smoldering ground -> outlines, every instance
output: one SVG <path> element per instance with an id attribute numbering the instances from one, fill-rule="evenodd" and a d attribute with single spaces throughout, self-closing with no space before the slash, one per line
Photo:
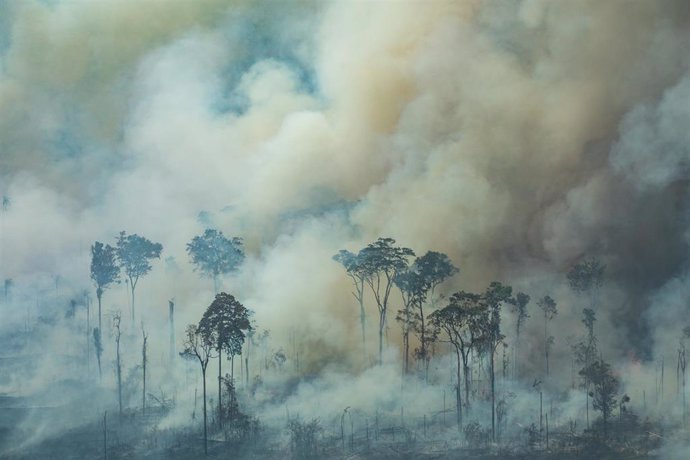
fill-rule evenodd
<path id="1" fill-rule="evenodd" d="M 56 382 L 85 379 L 84 392 L 96 386 L 95 362 L 79 367 L 86 352 L 85 290 L 93 291 L 89 278 L 89 247 L 95 240 L 110 242 L 123 229 L 163 243 L 163 256 L 137 290 L 140 318 L 122 323 L 131 339 L 122 356 L 127 370 L 138 364 L 141 321 L 150 332 L 151 387 L 173 394 L 163 383 L 173 380 L 188 382 L 179 392 L 181 424 L 194 398 L 183 364 L 168 369 L 167 300 L 176 299 L 178 343 L 186 323 L 196 322 L 213 297 L 211 283 L 192 270 L 184 245 L 208 225 L 244 238 L 248 257 L 240 272 L 222 282 L 253 311 L 257 327 L 272 331 L 268 354 L 283 348 L 294 367 L 292 349 L 300 348 L 300 364 L 292 376 L 310 376 L 309 384 L 275 381 L 292 389 L 279 403 L 265 401 L 266 421 L 279 416 L 285 400 L 291 412 L 314 415 L 311 394 L 345 394 L 322 417 L 334 417 L 375 381 L 380 385 L 361 406 L 377 406 L 387 393 L 400 394 L 397 372 L 369 367 L 375 357 L 361 354 L 357 309 L 345 274 L 330 257 L 343 247 L 355 251 L 380 236 L 391 236 L 420 255 L 429 250 L 444 251 L 462 271 L 441 287 L 441 293 L 482 289 L 495 278 L 537 297 L 548 294 L 558 300 L 559 314 L 554 321 L 553 390 L 572 381 L 569 337 L 583 334 L 579 315 L 585 304 L 566 287 L 565 272 L 585 256 L 597 256 L 606 266 L 606 280 L 600 296 L 597 327 L 603 353 L 625 377 L 625 389 L 638 401 L 655 388 L 660 360 L 673 364 L 687 309 L 687 205 L 690 105 L 688 51 L 690 6 L 684 0 L 547 2 L 543 1 L 328 2 L 154 1 L 45 2 L 0 1 L 0 192 L 9 199 L 1 214 L 0 276 L 13 281 L 11 298 L 2 303 L 2 331 L 8 356 L 28 357 L 4 373 L 1 392 L 12 395 L 40 395 Z M 129 311 L 125 285 L 106 291 L 104 312 Z M 103 389 L 114 390 L 112 336 L 105 338 Z M 527 322 L 528 350 L 536 354 L 541 346 L 541 322 Z M 370 355 L 376 342 L 375 303 L 367 296 Z M 396 349 L 400 336 L 391 316 L 388 344 Z M 526 371 L 541 372 L 542 361 L 525 362 Z M 71 299 L 79 301 L 75 315 L 64 318 Z M 112 391 L 95 405 L 100 409 L 113 402 Z M 31 433 L 35 418 L 29 418 L 21 433 Z M 428 396 L 436 408 L 442 388 Z M 514 318 L 507 314 L 503 326 L 512 331 Z M 670 398 L 655 411 L 673 405 Z M 21 333 L 33 332 L 28 344 Z"/>

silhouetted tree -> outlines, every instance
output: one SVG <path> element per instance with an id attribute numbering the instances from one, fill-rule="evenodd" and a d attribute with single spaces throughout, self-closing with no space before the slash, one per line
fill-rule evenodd
<path id="1" fill-rule="evenodd" d="M 430 292 L 430 299 L 432 308 L 435 308 L 435 289 L 446 280 L 459 272 L 459 268 L 455 267 L 450 259 L 446 254 L 433 251 L 429 251 L 421 257 L 417 258 L 414 263 L 414 270 L 422 276 Z"/>
<path id="2" fill-rule="evenodd" d="M 221 364 L 223 350 L 233 359 L 235 355 L 240 354 L 247 333 L 251 328 L 249 317 L 249 310 L 231 295 L 221 292 L 215 296 L 214 300 L 207 309 L 200 321 L 198 329 L 204 340 L 212 343 L 218 355 L 219 372 L 218 377 L 219 388 L 218 393 L 218 402 L 219 414 L 222 407 L 221 400 L 222 378 Z"/>
<path id="3" fill-rule="evenodd" d="M 142 377 L 143 381 L 142 388 L 142 413 L 145 414 L 146 410 L 146 372 L 148 359 L 147 358 L 147 347 L 148 335 L 144 328 L 143 321 L 141 328 L 142 332 L 142 340 L 143 338 L 142 347 Z"/>
<path id="4" fill-rule="evenodd" d="M 524 293 L 520 292 L 515 295 L 515 301 L 512 308 L 513 312 L 516 316 L 516 334 L 515 345 L 514 372 L 517 377 L 519 357 L 521 331 L 525 322 L 530 316 L 527 311 L 527 306 L 530 301 L 530 296 Z"/>
<path id="5" fill-rule="evenodd" d="M 116 352 L 116 368 L 118 391 L 119 412 L 120 418 L 122 415 L 122 390 L 121 367 L 120 342 L 121 336 L 121 331 L 120 327 L 121 319 L 121 315 L 118 311 L 113 318 L 113 329 L 115 330 Z"/>
<path id="6" fill-rule="evenodd" d="M 548 331 L 548 324 L 557 314 L 557 304 L 551 297 L 547 295 L 537 301 L 537 304 L 543 313 L 544 319 L 544 344 L 545 366 L 545 373 L 547 377 L 549 374 L 549 352 L 554 340 L 553 336 L 549 336 Z"/>
<path id="7" fill-rule="evenodd" d="M 620 381 L 612 372 L 609 364 L 601 360 L 597 360 L 579 372 L 592 384 L 592 391 L 589 393 L 592 398 L 592 405 L 595 410 L 599 410 L 602 414 L 604 434 L 605 439 L 607 436 L 607 429 L 608 421 L 613 410 L 616 406 L 617 401 L 615 397 L 620 387 Z"/>
<path id="8" fill-rule="evenodd" d="M 212 278 L 214 283 L 214 292 L 218 294 L 219 288 L 219 276 L 235 271 L 243 261 L 245 256 L 242 248 L 242 242 L 241 238 L 235 237 L 231 239 L 226 238 L 221 231 L 213 229 L 206 229 L 203 235 L 195 236 L 187 245 L 187 251 L 193 263 L 200 272 L 204 275 Z"/>
<path id="9" fill-rule="evenodd" d="M 596 258 L 589 258 L 580 263 L 574 265 L 567 274 L 567 280 L 572 290 L 581 295 L 585 295 L 589 296 L 590 304 L 590 309 L 596 310 L 596 303 L 598 291 L 603 284 L 603 278 L 605 270 L 605 266 L 600 263 Z"/>
<path id="10" fill-rule="evenodd" d="M 357 301 L 360 308 L 360 322 L 362 337 L 363 354 L 366 358 L 366 316 L 364 304 L 364 290 L 366 279 L 369 274 L 366 267 L 363 263 L 361 255 L 345 250 L 340 250 L 337 254 L 333 256 L 333 260 L 339 263 L 344 267 L 352 281 L 354 288 L 353 295 Z"/>
<path id="11" fill-rule="evenodd" d="M 132 307 L 132 323 L 134 323 L 135 317 L 135 290 L 139 279 L 149 273 L 152 268 L 150 261 L 159 258 L 162 250 L 162 245 L 158 243 L 154 243 L 146 238 L 136 234 L 128 235 L 122 230 L 117 240 L 116 247 L 117 258 L 122 269 L 127 277 L 131 291 Z"/>
<path id="12" fill-rule="evenodd" d="M 400 322 L 402 328 L 403 348 L 403 368 L 405 373 L 409 373 L 409 337 L 411 329 L 420 329 L 424 330 L 424 326 L 418 324 L 420 320 L 418 317 L 419 313 L 413 311 L 413 308 L 420 309 L 424 308 L 419 306 L 423 304 L 426 296 L 427 286 L 422 277 L 415 270 L 410 269 L 399 273 L 394 277 L 394 282 L 400 291 L 403 303 L 403 309 L 399 310 L 396 320 Z M 422 317 L 421 319 L 422 323 L 426 319 Z M 426 344 L 421 345 L 424 349 Z"/>
<path id="13" fill-rule="evenodd" d="M 103 244 L 99 242 L 95 242 L 91 249 L 92 258 L 90 270 L 92 279 L 96 287 L 96 291 L 98 303 L 99 331 L 102 331 L 102 296 L 105 290 L 113 283 L 118 281 L 119 269 L 117 264 L 116 251 L 112 246 Z"/>
<path id="14" fill-rule="evenodd" d="M 470 374 L 469 359 L 470 353 L 478 347 L 484 340 L 485 331 L 484 326 L 488 320 L 488 307 L 482 295 L 461 291 L 452 295 L 446 307 L 433 312 L 429 316 L 430 323 L 434 331 L 434 336 L 437 337 L 439 332 L 443 332 L 448 342 L 452 344 L 455 350 L 457 362 L 456 408 L 458 427 L 462 427 L 461 375 L 460 371 L 462 366 L 465 388 L 465 398 L 466 406 L 469 407 Z"/>
<path id="15" fill-rule="evenodd" d="M 407 269 L 408 264 L 407 259 L 414 256 L 414 252 L 408 248 L 395 246 L 395 240 L 391 238 L 380 238 L 375 242 L 370 244 L 361 251 L 362 262 L 367 274 L 365 280 L 371 289 L 378 307 L 379 315 L 379 363 L 382 363 L 383 341 L 389 297 L 395 276 Z"/>
<path id="16" fill-rule="evenodd" d="M 103 350 L 101 337 L 101 333 L 99 328 L 94 328 L 93 333 L 94 343 L 94 347 L 97 359 L 99 372 L 99 381 L 102 377 L 101 358 Z"/>
<path id="17" fill-rule="evenodd" d="M 483 324 L 484 334 L 484 342 L 489 355 L 489 373 L 491 394 L 492 440 L 496 441 L 495 410 L 496 405 L 495 370 L 495 353 L 498 346 L 502 342 L 505 337 L 501 332 L 500 326 L 501 318 L 501 308 L 504 303 L 514 303 L 514 299 L 512 299 L 512 287 L 503 285 L 502 283 L 494 281 L 490 285 L 484 294 L 484 298 L 488 308 L 488 314 Z"/>
<path id="18" fill-rule="evenodd" d="M 215 345 L 209 341 L 205 340 L 204 336 L 200 333 L 198 326 L 191 324 L 185 329 L 185 336 L 183 344 L 184 349 L 180 354 L 184 359 L 195 360 L 199 362 L 201 368 L 203 387 L 204 440 L 204 451 L 206 455 L 208 451 L 207 420 L 206 389 L 206 372 L 209 360 L 214 357 L 212 353 Z"/>
<path id="19" fill-rule="evenodd" d="M 435 292 L 436 288 L 446 280 L 459 272 L 458 268 L 454 266 L 449 257 L 445 254 L 432 251 L 428 251 L 425 255 L 416 259 L 413 265 L 412 270 L 418 273 L 423 280 L 425 290 L 429 292 L 430 308 L 435 311 L 436 305 L 436 297 Z M 431 353 L 430 346 L 434 339 L 428 336 L 427 330 L 427 326 L 425 321 L 426 315 L 424 310 L 425 306 L 425 302 L 422 298 L 421 301 L 413 303 L 416 311 L 413 317 L 413 327 L 419 339 L 420 345 L 415 351 L 416 358 L 424 362 L 425 370 L 425 380 L 428 380 L 428 370 L 431 357 Z"/>

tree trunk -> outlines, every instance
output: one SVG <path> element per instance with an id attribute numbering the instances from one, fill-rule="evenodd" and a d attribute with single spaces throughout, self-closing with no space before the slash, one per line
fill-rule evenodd
<path id="1" fill-rule="evenodd" d="M 381 312 L 380 314 L 379 335 L 379 365 L 383 364 L 382 363 L 383 338 L 384 329 L 385 325 L 385 313 Z"/>
<path id="2" fill-rule="evenodd" d="M 463 364 L 465 392 L 465 397 L 466 407 L 469 408 L 470 406 L 469 393 L 470 395 L 470 368 L 466 358 L 463 356 Z"/>
<path id="3" fill-rule="evenodd" d="M 364 292 L 364 286 L 362 282 L 362 287 L 357 289 L 359 290 L 357 299 L 360 307 L 360 321 L 362 336 L 362 340 L 363 356 L 366 361 L 366 317 L 363 298 Z"/>
<path id="4" fill-rule="evenodd" d="M 457 365 L 456 400 L 457 422 L 459 431 L 461 431 L 463 422 L 462 417 L 462 409 L 461 386 L 461 356 L 460 352 L 456 350 Z"/>
<path id="5" fill-rule="evenodd" d="M 547 320 L 545 316 L 544 321 L 544 342 L 545 364 L 545 371 L 547 378 L 549 375 L 549 369 L 548 348 L 548 341 L 547 324 Z"/>
<path id="6" fill-rule="evenodd" d="M 98 309 L 98 313 L 99 331 L 103 332 L 102 331 L 102 315 L 101 311 L 102 311 L 101 307 L 102 303 L 102 298 L 103 290 L 100 288 L 98 288 L 97 291 Z"/>
<path id="7" fill-rule="evenodd" d="M 145 414 L 146 408 L 146 375 L 147 355 L 146 357 L 147 351 L 147 337 L 143 330 L 142 326 L 143 345 L 142 350 L 142 359 L 143 377 L 142 400 L 142 413 Z"/>
<path id="8" fill-rule="evenodd" d="M 131 282 L 130 283 L 131 288 L 132 308 L 132 323 L 134 326 L 135 320 L 135 284 Z"/>
<path id="9" fill-rule="evenodd" d="M 222 377 L 222 371 L 221 373 L 222 361 L 221 359 L 222 355 L 222 349 L 220 346 L 218 350 L 219 351 L 218 362 L 218 418 L 219 424 L 222 428 L 222 406 L 221 399 Z"/>
<path id="10" fill-rule="evenodd" d="M 492 432 L 492 441 L 496 441 L 495 418 L 495 377 L 494 354 L 493 348 L 490 352 L 490 373 L 491 395 L 491 410 Z"/>
<path id="11" fill-rule="evenodd" d="M 117 342 L 117 372 L 118 392 L 119 412 L 119 416 L 122 417 L 122 396 L 121 373 L 120 349 L 120 341 L 118 335 Z"/>
<path id="12" fill-rule="evenodd" d="M 206 367 L 202 367 L 203 394 L 203 406 L 204 428 L 204 452 L 206 456 L 208 454 L 207 445 L 207 416 L 206 393 Z"/>

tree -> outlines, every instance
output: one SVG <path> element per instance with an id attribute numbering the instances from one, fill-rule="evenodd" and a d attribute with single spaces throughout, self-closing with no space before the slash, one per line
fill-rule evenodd
<path id="1" fill-rule="evenodd" d="M 187 245 L 187 251 L 193 263 L 200 272 L 204 275 L 212 278 L 214 283 L 214 290 L 217 294 L 219 290 L 219 276 L 230 273 L 236 270 L 244 260 L 244 253 L 242 247 L 242 239 L 237 237 L 229 239 L 224 236 L 222 232 L 214 229 L 206 229 L 202 235 L 194 237 Z"/>
<path id="2" fill-rule="evenodd" d="M 369 274 L 363 262 L 363 258 L 361 254 L 355 254 L 346 250 L 340 250 L 337 254 L 333 256 L 333 260 L 339 263 L 344 267 L 352 281 L 354 288 L 353 295 L 357 301 L 360 308 L 360 322 L 362 337 L 363 354 L 366 358 L 366 315 L 364 305 L 364 290 L 366 279 Z"/>
<path id="3" fill-rule="evenodd" d="M 119 415 L 122 416 L 122 390 L 121 367 L 120 345 L 121 333 L 120 325 L 121 321 L 121 315 L 118 311 L 113 318 L 113 327 L 115 331 L 116 351 L 116 369 L 118 389 Z"/>
<path id="4" fill-rule="evenodd" d="M 544 343 L 545 365 L 545 372 L 547 377 L 549 374 L 549 352 L 554 340 L 553 336 L 548 336 L 548 322 L 552 320 L 557 314 L 557 304 L 551 297 L 547 295 L 537 301 L 537 304 L 542 311 L 544 316 Z"/>
<path id="5" fill-rule="evenodd" d="M 447 279 L 453 276 L 459 272 L 459 268 L 455 267 L 450 259 L 446 254 L 433 251 L 429 251 L 424 255 L 416 259 L 414 263 L 414 270 L 421 275 L 428 286 L 430 293 L 431 308 L 435 308 L 435 289 Z"/>
<path id="6" fill-rule="evenodd" d="M 530 296 L 524 293 L 520 292 L 515 295 L 515 301 L 513 305 L 513 312 L 516 316 L 516 331 L 514 364 L 515 374 L 518 372 L 518 367 L 520 344 L 520 336 L 522 328 L 525 322 L 530 316 L 527 311 L 527 306 L 530 301 Z"/>
<path id="7" fill-rule="evenodd" d="M 231 295 L 221 292 L 215 296 L 214 300 L 208 307 L 199 323 L 198 329 L 204 340 L 212 343 L 218 355 L 219 372 L 218 377 L 219 388 L 218 393 L 218 402 L 219 414 L 222 409 L 221 400 L 222 378 L 221 367 L 223 350 L 230 356 L 234 363 L 234 356 L 240 354 L 247 333 L 251 328 L 249 317 L 249 310 Z M 234 364 L 232 370 L 234 374 Z"/>
<path id="8" fill-rule="evenodd" d="M 132 307 L 132 323 L 134 323 L 135 317 L 135 289 L 140 278 L 149 273 L 152 268 L 150 261 L 159 258 L 162 250 L 162 245 L 158 243 L 154 243 L 146 238 L 136 234 L 128 235 L 123 231 L 121 231 L 116 244 L 117 258 L 122 269 L 127 277 L 131 291 Z"/>
<path id="9" fill-rule="evenodd" d="M 379 313 L 379 363 L 382 363 L 383 345 L 383 337 L 386 324 L 386 319 L 389 297 L 395 276 L 407 269 L 408 264 L 407 259 L 414 256 L 414 252 L 408 248 L 395 246 L 395 240 L 391 238 L 380 238 L 375 242 L 370 244 L 361 251 L 363 266 L 367 274 L 365 280 L 371 289 L 375 299 Z"/>
<path id="10" fill-rule="evenodd" d="M 490 285 L 485 292 L 484 296 L 488 309 L 488 313 L 483 324 L 484 343 L 489 354 L 489 372 L 491 393 L 492 419 L 492 440 L 496 441 L 496 434 L 495 419 L 496 413 L 495 409 L 496 405 L 495 400 L 495 353 L 498 346 L 502 342 L 505 337 L 501 332 L 500 325 L 501 318 L 500 313 L 501 308 L 504 303 L 512 303 L 516 302 L 512 298 L 512 287 L 503 285 L 502 283 L 494 281 Z"/>
<path id="11" fill-rule="evenodd" d="M 424 331 L 424 326 L 420 326 L 419 321 L 423 323 L 425 319 L 422 315 L 421 320 L 418 312 L 413 312 L 412 308 L 422 309 L 423 314 L 423 306 L 427 291 L 427 286 L 421 274 L 411 269 L 399 273 L 394 277 L 394 282 L 400 290 L 404 308 L 400 310 L 396 318 L 401 324 L 403 335 L 403 366 L 405 374 L 409 372 L 409 334 L 411 329 L 420 329 Z M 421 348 L 426 349 L 425 339 L 423 335 Z"/>
<path id="12" fill-rule="evenodd" d="M 585 337 L 572 346 L 575 357 L 575 362 L 587 369 L 592 362 L 593 362 L 597 354 L 597 340 L 594 331 L 594 327 L 596 320 L 596 315 L 593 309 L 585 308 L 583 311 L 583 317 L 582 322 L 585 326 L 587 333 Z M 586 421 L 588 427 L 589 425 L 589 392 L 590 382 L 588 378 L 588 374 L 581 373 L 586 396 Z"/>
<path id="13" fill-rule="evenodd" d="M 91 247 L 92 258 L 90 270 L 91 272 L 91 278 L 95 284 L 98 304 L 99 331 L 102 331 L 102 296 L 105 290 L 113 283 L 118 281 L 119 273 L 119 268 L 117 264 L 116 251 L 112 246 L 103 244 L 97 241 Z"/>
<path id="14" fill-rule="evenodd" d="M 93 333 L 94 343 L 94 347 L 97 359 L 99 372 L 99 381 L 102 377 L 101 358 L 103 350 L 101 337 L 101 333 L 99 328 L 94 328 Z"/>
<path id="15" fill-rule="evenodd" d="M 482 295 L 460 291 L 451 296 L 447 306 L 430 314 L 429 319 L 434 332 L 433 336 L 436 337 L 440 331 L 444 332 L 448 342 L 452 344 L 456 352 L 457 366 L 456 406 L 458 427 L 462 429 L 462 417 L 461 376 L 460 370 L 462 366 L 464 377 L 466 407 L 469 407 L 469 389 L 470 375 L 469 358 L 471 351 L 476 349 L 485 339 L 483 324 L 487 322 L 488 314 L 488 307 Z"/>
<path id="16" fill-rule="evenodd" d="M 607 435 L 607 425 L 611 414 L 617 403 L 615 396 L 620 388 L 620 381 L 612 372 L 609 364 L 599 359 L 583 369 L 579 373 L 592 383 L 592 390 L 590 394 L 592 401 L 593 408 L 602 412 L 604 435 L 605 439 Z"/>
<path id="17" fill-rule="evenodd" d="M 185 329 L 185 336 L 183 344 L 184 349 L 180 354 L 184 359 L 195 360 L 199 362 L 202 374 L 203 390 L 204 442 L 204 451 L 206 455 L 208 451 L 207 420 L 206 389 L 206 372 L 209 360 L 215 356 L 211 355 L 214 348 L 214 344 L 206 340 L 199 330 L 198 326 L 191 324 Z"/>
<path id="18" fill-rule="evenodd" d="M 142 327 L 141 325 L 143 343 L 142 344 L 142 375 L 143 379 L 142 392 L 142 413 L 145 414 L 146 410 L 146 369 L 148 360 L 147 357 L 147 347 L 148 335 L 145 330 L 142 321 Z"/>
<path id="19" fill-rule="evenodd" d="M 580 295 L 588 295 L 590 298 L 590 308 L 595 310 L 598 291 L 603 284 L 603 278 L 606 266 L 600 263 L 596 258 L 589 258 L 580 263 L 574 265 L 567 274 L 567 279 L 571 289 Z"/>
<path id="20" fill-rule="evenodd" d="M 433 311 L 436 307 L 435 289 L 447 279 L 453 276 L 459 272 L 458 268 L 454 266 L 449 257 L 445 254 L 433 251 L 429 251 L 423 256 L 416 259 L 413 265 L 412 270 L 419 274 L 423 281 L 423 286 L 424 290 L 429 292 L 430 307 Z M 428 369 L 431 357 L 429 346 L 433 340 L 428 335 L 425 320 L 426 316 L 424 310 L 425 303 L 424 298 L 419 298 L 420 301 L 413 303 L 417 310 L 414 315 L 414 320 L 413 327 L 418 336 L 420 347 L 414 351 L 417 359 L 423 360 L 425 367 L 425 380 L 428 380 Z M 426 292 L 424 296 L 426 299 Z"/>

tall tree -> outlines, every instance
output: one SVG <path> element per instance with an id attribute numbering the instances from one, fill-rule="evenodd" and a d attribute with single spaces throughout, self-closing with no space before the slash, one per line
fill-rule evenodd
<path id="1" fill-rule="evenodd" d="M 93 333 L 94 343 L 94 347 L 97 359 L 99 374 L 99 380 L 102 379 L 102 375 L 101 358 L 103 350 L 100 328 L 94 328 Z"/>
<path id="2" fill-rule="evenodd" d="M 580 295 L 588 296 L 591 309 L 596 310 L 596 305 L 598 292 L 603 284 L 603 279 L 606 266 L 602 265 L 596 258 L 588 258 L 582 262 L 574 265 L 567 274 L 567 278 L 569 285 L 573 291 Z"/>
<path id="3" fill-rule="evenodd" d="M 354 290 L 352 293 L 358 303 L 360 310 L 360 322 L 362 337 L 362 342 L 363 354 L 366 358 L 366 316 L 364 302 L 364 291 L 366 279 L 369 274 L 366 267 L 363 263 L 361 254 L 355 254 L 346 250 L 340 250 L 337 254 L 333 256 L 333 260 L 341 264 L 345 269 L 353 284 Z"/>
<path id="4" fill-rule="evenodd" d="M 187 245 L 187 251 L 193 263 L 202 274 L 213 279 L 215 293 L 219 292 L 219 277 L 237 270 L 245 258 L 242 246 L 242 239 L 237 237 L 229 239 L 224 236 L 222 232 L 214 229 L 206 229 L 202 235 L 194 237 Z"/>
<path id="5" fill-rule="evenodd" d="M 414 270 L 418 272 L 423 278 L 428 286 L 430 293 L 431 308 L 435 308 L 435 289 L 446 280 L 456 274 L 460 271 L 452 262 L 446 254 L 433 251 L 429 251 L 421 257 L 417 258 L 413 264 Z"/>
<path id="6" fill-rule="evenodd" d="M 447 255 L 443 253 L 433 251 L 429 251 L 421 257 L 417 258 L 413 264 L 412 270 L 418 273 L 424 282 L 424 288 L 429 292 L 430 308 L 435 311 L 437 299 L 435 291 L 437 287 L 445 281 L 459 272 L 459 268 L 455 267 Z M 420 345 L 415 351 L 416 358 L 424 362 L 425 380 L 428 380 L 428 370 L 431 357 L 431 353 L 430 346 L 433 341 L 428 335 L 425 310 L 425 302 L 422 298 L 421 301 L 413 304 L 417 310 L 414 315 L 414 329 L 418 337 Z"/>
<path id="7" fill-rule="evenodd" d="M 96 241 L 91 248 L 92 257 L 90 270 L 91 274 L 91 278 L 95 284 L 98 303 L 98 316 L 99 324 L 98 329 L 102 332 L 102 296 L 105 290 L 112 284 L 118 281 L 119 272 L 119 268 L 117 264 L 116 251 L 113 247 Z"/>
<path id="8" fill-rule="evenodd" d="M 491 395 L 492 419 L 492 440 L 496 441 L 496 401 L 495 397 L 496 393 L 495 376 L 495 353 L 499 344 L 501 344 L 505 337 L 502 333 L 500 328 L 501 316 L 501 308 L 504 303 L 512 303 L 516 302 L 512 298 L 512 287 L 504 285 L 502 283 L 494 281 L 490 285 L 485 292 L 484 296 L 488 309 L 488 314 L 483 324 L 484 328 L 484 340 L 487 351 L 489 355 L 489 372 Z"/>
<path id="9" fill-rule="evenodd" d="M 150 260 L 159 258 L 163 248 L 161 244 L 152 242 L 146 238 L 136 234 L 128 235 L 122 230 L 117 240 L 116 246 L 117 258 L 122 269 L 127 277 L 131 291 L 131 298 L 132 302 L 131 309 L 132 324 L 135 320 L 135 290 L 139 279 L 149 273 L 152 268 Z"/>
<path id="10" fill-rule="evenodd" d="M 595 359 L 597 354 L 597 339 L 594 330 L 596 319 L 596 314 L 594 310 L 587 308 L 583 310 L 583 317 L 582 322 L 585 326 L 587 335 L 572 346 L 575 357 L 575 362 L 587 369 Z M 585 391 L 586 399 L 586 423 L 589 428 L 589 413 L 590 385 L 589 374 L 585 373 L 580 373 L 583 379 L 583 387 Z"/>
<path id="11" fill-rule="evenodd" d="M 222 373 L 221 368 L 223 350 L 233 359 L 235 355 L 240 354 L 247 333 L 251 328 L 248 309 L 231 295 L 223 292 L 217 294 L 214 300 L 208 307 L 200 321 L 198 329 L 204 340 L 212 343 L 218 356 L 218 414 L 222 413 L 221 393 L 222 387 Z"/>
<path id="12" fill-rule="evenodd" d="M 591 396 L 593 408 L 602 412 L 604 436 L 606 439 L 607 433 L 608 421 L 617 402 L 615 396 L 620 388 L 620 381 L 613 373 L 609 364 L 601 360 L 597 360 L 581 370 L 580 374 L 586 377 L 587 380 L 591 382 L 592 386 Z"/>
<path id="13" fill-rule="evenodd" d="M 437 337 L 440 331 L 444 332 L 448 342 L 452 344 L 456 352 L 457 366 L 456 406 L 458 426 L 462 429 L 461 366 L 463 371 L 465 395 L 465 404 L 469 409 L 470 379 L 470 368 L 469 361 L 470 353 L 485 341 L 485 330 L 484 325 L 488 320 L 488 307 L 482 295 L 460 291 L 451 296 L 447 306 L 430 314 L 429 319 L 434 332 L 432 336 Z"/>
<path id="14" fill-rule="evenodd" d="M 121 322 L 121 315 L 118 311 L 113 318 L 113 328 L 115 332 L 116 350 L 116 370 L 118 390 L 119 414 L 120 418 L 122 415 L 122 393 L 121 364 L 120 344 L 121 334 L 121 330 L 120 326 Z"/>
<path id="15" fill-rule="evenodd" d="M 146 378 L 147 374 L 146 372 L 148 360 L 147 357 L 147 349 L 148 335 L 144 328 L 143 321 L 141 326 L 143 343 L 142 344 L 142 376 L 143 380 L 142 391 L 142 413 L 145 414 L 146 410 Z"/>
<path id="16" fill-rule="evenodd" d="M 511 306 L 516 317 L 516 334 L 514 351 L 515 355 L 513 362 L 514 366 L 514 373 L 516 378 L 519 370 L 518 364 L 519 360 L 519 352 L 521 344 L 520 341 L 521 331 L 525 322 L 530 316 L 527 311 L 527 306 L 530 301 L 530 296 L 524 293 L 520 292 L 515 295 L 515 303 Z"/>
<path id="17" fill-rule="evenodd" d="M 537 301 L 537 304 L 543 313 L 544 319 L 544 345 L 545 367 L 545 372 L 546 376 L 549 376 L 549 352 L 554 340 L 553 336 L 549 336 L 548 331 L 548 324 L 557 314 L 557 303 L 551 297 L 547 295 Z"/>
<path id="18" fill-rule="evenodd" d="M 375 242 L 370 244 L 361 251 L 362 262 L 367 274 L 365 280 L 371 289 L 375 299 L 379 313 L 379 365 L 382 361 L 383 342 L 389 298 L 395 276 L 408 268 L 408 258 L 414 256 L 414 252 L 408 248 L 395 246 L 395 240 L 391 238 L 380 238 Z"/>
<path id="19" fill-rule="evenodd" d="M 208 454 L 207 417 L 206 392 L 206 373 L 209 361 L 213 357 L 214 344 L 206 340 L 199 330 L 198 326 L 191 324 L 185 329 L 185 336 L 183 344 L 183 350 L 180 354 L 183 358 L 198 361 L 200 365 L 202 375 L 203 389 L 204 447 L 205 454 Z"/>
<path id="20" fill-rule="evenodd" d="M 411 330 L 420 328 L 425 331 L 424 325 L 425 317 L 419 319 L 417 309 L 424 309 L 420 307 L 424 302 L 427 291 L 427 285 L 421 275 L 413 270 L 407 270 L 397 274 L 394 279 L 394 282 L 400 291 L 403 303 L 403 309 L 400 310 L 396 318 L 401 324 L 403 336 L 403 363 L 404 373 L 409 373 L 409 336 Z M 424 335 L 422 335 L 422 343 L 421 348 L 425 349 L 426 345 Z M 422 322 L 422 327 L 417 323 Z"/>

